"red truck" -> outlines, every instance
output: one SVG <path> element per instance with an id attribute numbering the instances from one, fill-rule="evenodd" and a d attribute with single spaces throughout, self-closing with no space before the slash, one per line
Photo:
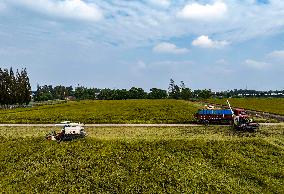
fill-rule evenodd
<path id="1" fill-rule="evenodd" d="M 245 110 L 243 109 L 236 109 L 233 111 L 229 109 L 203 109 L 201 110 L 197 110 L 199 111 L 195 114 L 195 118 L 201 123 L 225 123 L 229 124 L 233 122 L 233 119 L 234 115 L 237 116 L 239 116 L 243 118 L 248 118 L 248 116 Z"/>
<path id="2" fill-rule="evenodd" d="M 235 128 L 239 130 L 252 131 L 254 131 L 259 128 L 259 124 L 255 123 L 253 123 L 249 116 L 244 109 L 237 108 L 237 109 L 232 110 L 230 105 L 228 101 L 229 108 L 231 109 L 206 109 L 198 110 L 198 112 L 194 115 L 196 120 L 200 123 L 205 124 L 207 125 L 211 123 L 220 124 L 229 124 L 234 125 Z"/>

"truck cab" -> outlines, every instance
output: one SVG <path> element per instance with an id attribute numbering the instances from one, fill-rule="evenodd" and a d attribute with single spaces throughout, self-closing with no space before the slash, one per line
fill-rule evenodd
<path id="1" fill-rule="evenodd" d="M 248 116 L 247 112 L 243 109 L 237 108 L 238 109 L 234 109 L 234 115 L 242 117 L 248 117 Z"/>
<path id="2" fill-rule="evenodd" d="M 238 109 L 234 109 L 234 113 L 236 116 L 243 115 L 247 115 L 246 111 L 244 109 L 236 108 Z"/>

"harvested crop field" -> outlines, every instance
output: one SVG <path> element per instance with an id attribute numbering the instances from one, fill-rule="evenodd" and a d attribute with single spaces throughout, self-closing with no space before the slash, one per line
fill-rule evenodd
<path id="1" fill-rule="evenodd" d="M 258 132 L 252 133 L 236 132 L 228 127 L 126 127 L 89 127 L 85 130 L 90 135 L 85 139 L 69 142 L 56 143 L 47 141 L 43 138 L 45 133 L 54 129 L 49 127 L 42 128 L 34 127 L 0 127 L 0 174 L 2 178 L 0 182 L 0 193 L 38 193 L 62 192 L 79 193 L 134 193 L 228 193 L 284 193 L 284 171 L 284 126 L 262 126 Z"/>

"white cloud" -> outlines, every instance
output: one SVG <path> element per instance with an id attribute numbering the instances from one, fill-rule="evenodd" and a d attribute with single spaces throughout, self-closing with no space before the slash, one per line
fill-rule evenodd
<path id="1" fill-rule="evenodd" d="M 150 3 L 158 6 L 164 7 L 168 7 L 170 4 L 171 3 L 170 0 L 149 0 Z"/>
<path id="2" fill-rule="evenodd" d="M 280 60 L 284 60 L 284 50 L 278 50 L 274 51 L 268 54 L 268 57 L 272 59 Z"/>
<path id="3" fill-rule="evenodd" d="M 105 1 L 95 0 L 0 0 L 0 2 L 5 2 L 9 8 L 11 4 L 22 5 L 15 9 L 8 9 L 15 12 L 14 14 L 23 16 L 23 19 L 27 19 L 35 28 L 39 29 L 42 27 L 28 18 L 34 16 L 22 14 L 22 6 L 37 12 L 55 17 L 97 21 L 101 17 L 103 12 L 104 18 L 100 25 L 94 24 L 80 28 L 73 27 L 72 30 L 82 31 L 81 36 L 85 36 L 85 39 L 95 40 L 105 43 L 119 46 L 136 47 L 146 47 L 160 40 L 169 40 L 172 38 L 178 38 L 187 41 L 187 38 L 197 34 L 218 37 L 219 40 L 226 40 L 231 43 L 237 43 L 261 37 L 265 37 L 283 33 L 284 25 L 284 11 L 284 0 L 270 0 L 268 4 L 256 4 L 255 0 L 233 1 L 226 0 L 221 1 L 211 0 L 204 0 L 200 1 L 186 0 L 175 1 L 167 0 L 154 0 L 134 1 L 112 0 Z M 65 8 L 72 2 L 78 7 L 86 6 L 90 8 L 94 14 L 87 14 L 88 12 Z M 188 20 L 180 20 L 177 15 L 182 17 L 189 16 L 193 22 L 188 23 Z M 194 4 L 198 9 L 191 10 L 187 16 L 186 9 L 192 8 L 193 2 L 199 2 Z M 152 9 L 156 6 L 158 8 L 166 8 L 168 9 Z M 23 25 L 28 22 L 23 22 L 22 26 L 26 27 L 29 25 Z M 63 31 L 71 28 L 62 28 Z M 170 5 L 170 9 L 165 7 Z M 67 22 L 66 25 L 71 26 Z M 216 19 L 223 18 L 219 20 Z"/>
<path id="4" fill-rule="evenodd" d="M 2 11 L 6 9 L 6 4 L 2 2 L 0 2 L 0 11 Z"/>
<path id="5" fill-rule="evenodd" d="M 251 67 L 257 69 L 263 69 L 268 67 L 271 66 L 270 64 L 262 61 L 256 61 L 251 59 L 247 59 L 245 62 L 245 64 L 249 67 Z"/>
<path id="6" fill-rule="evenodd" d="M 147 66 L 145 62 L 140 60 L 137 62 L 137 68 L 140 69 L 145 69 Z"/>
<path id="7" fill-rule="evenodd" d="M 157 61 L 150 64 L 153 66 L 160 67 L 164 67 L 169 66 L 167 67 L 182 66 L 187 66 L 192 65 L 195 63 L 192 61 L 188 60 L 180 61 L 176 61 L 171 60 L 167 61 Z"/>
<path id="8" fill-rule="evenodd" d="M 245 60 L 244 64 L 249 67 L 257 69 L 262 69 L 271 70 L 282 71 L 283 69 L 284 51 L 284 50 L 276 50 L 271 52 L 266 55 L 263 61 L 258 61 L 251 59 L 249 59 Z"/>
<path id="9" fill-rule="evenodd" d="M 159 53 L 164 53 L 179 54 L 183 54 L 188 52 L 189 50 L 185 48 L 179 48 L 174 44 L 166 42 L 162 42 L 162 43 L 157 44 L 153 49 L 154 52 Z"/>
<path id="10" fill-rule="evenodd" d="M 196 39 L 192 41 L 192 45 L 195 46 L 203 48 L 221 48 L 229 44 L 227 41 L 214 41 L 207 36 L 203 35 L 201 36 L 200 36 Z"/>
<path id="11" fill-rule="evenodd" d="M 24 6 L 29 9 L 33 10 L 33 11 L 48 15 L 55 17 L 80 20 L 93 21 L 97 21 L 101 19 L 102 18 L 102 14 L 98 7 L 93 3 L 88 3 L 84 1 L 80 0 L 64 0 L 60 1 L 48 0 L 11 0 L 10 2 L 15 3 L 13 4 Z"/>
<path id="12" fill-rule="evenodd" d="M 215 63 L 221 65 L 225 65 L 229 63 L 224 59 L 220 59 L 216 61 L 215 62 Z"/>
<path id="13" fill-rule="evenodd" d="M 143 74 L 147 69 L 148 66 L 147 65 L 144 61 L 140 60 L 138 60 L 133 67 L 132 65 L 130 69 L 131 70 L 131 74 L 136 75 L 134 76 L 139 76 L 139 77 L 143 75 Z M 126 64 L 127 64 L 127 62 L 123 62 Z"/>
<path id="14" fill-rule="evenodd" d="M 178 17 L 191 20 L 198 20 L 209 21 L 223 18 L 227 12 L 227 5 L 224 3 L 220 1 L 218 1 L 211 5 L 210 4 L 206 4 L 204 5 L 196 3 L 188 4 L 180 11 L 177 14 Z"/>

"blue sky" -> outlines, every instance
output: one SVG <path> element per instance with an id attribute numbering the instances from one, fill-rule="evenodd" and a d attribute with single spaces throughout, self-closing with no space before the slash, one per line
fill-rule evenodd
<path id="1" fill-rule="evenodd" d="M 32 86 L 34 90 L 37 84 L 68 85 L 78 86 L 78 84 L 90 87 L 109 88 L 129 88 L 133 86 L 148 89 L 152 87 L 167 88 L 171 77 L 177 82 L 183 81 L 192 89 L 210 88 L 214 90 L 224 90 L 238 88 L 244 88 L 261 90 L 274 89 L 284 89 L 284 0 L 278 0 L 134 0 L 0 0 L 0 66 L 4 68 L 10 67 L 19 68 L 26 67 L 30 76 Z"/>

